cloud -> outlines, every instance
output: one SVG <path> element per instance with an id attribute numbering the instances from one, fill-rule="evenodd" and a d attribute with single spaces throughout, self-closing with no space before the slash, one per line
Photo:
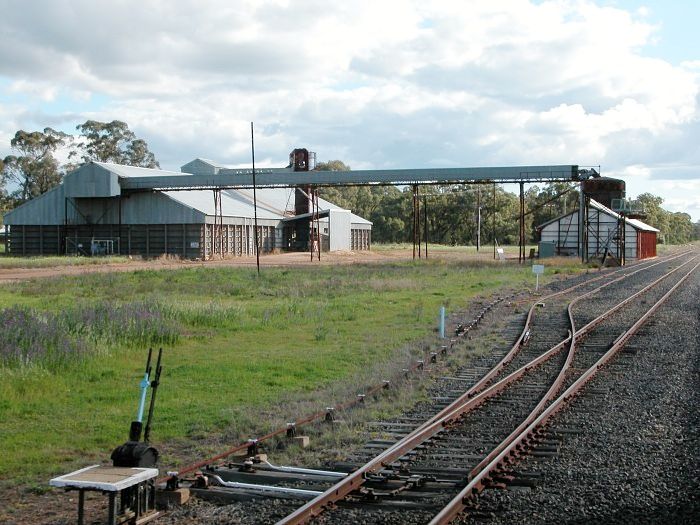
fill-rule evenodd
<path id="1" fill-rule="evenodd" d="M 231 163 L 249 162 L 250 121 L 256 122 L 256 149 L 263 161 L 282 165 L 290 148 L 304 146 L 318 151 L 320 159 L 340 158 L 357 168 L 572 163 L 602 165 L 609 173 L 624 173 L 629 166 L 648 166 L 649 179 L 682 180 L 700 164 L 697 151 L 699 128 L 700 61 L 688 61 L 678 66 L 645 55 L 645 47 L 655 42 L 658 30 L 654 12 L 603 7 L 590 0 L 430 2 L 349 0 L 343 3 L 314 0 L 136 2 L 129 0 L 107 3 L 0 0 L 3 16 L 0 22 L 0 76 L 9 80 L 0 99 L 0 140 L 21 127 L 63 124 L 68 129 L 89 118 L 124 120 L 149 143 L 164 167 L 175 169 L 196 155 Z M 21 103 L 3 102 L 20 92 L 28 96 Z M 672 172 L 658 166 L 685 165 L 689 169 Z M 669 196 L 681 188 L 669 187 Z"/>

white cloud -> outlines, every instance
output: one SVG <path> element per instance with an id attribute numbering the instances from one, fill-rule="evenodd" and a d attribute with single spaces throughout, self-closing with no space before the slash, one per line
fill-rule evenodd
<path id="1" fill-rule="evenodd" d="M 285 162 L 288 149 L 303 145 L 318 151 L 321 159 L 341 158 L 355 167 L 366 167 L 562 163 L 601 164 L 611 173 L 646 165 L 656 178 L 655 166 L 675 162 L 700 167 L 700 154 L 696 152 L 699 132 L 700 60 L 677 65 L 644 55 L 644 48 L 657 38 L 656 13 L 642 7 L 633 12 L 601 6 L 590 0 L 557 0 L 534 3 L 524 0 L 419 1 L 415 0 L 325 2 L 321 0 L 173 2 L 27 2 L 0 0 L 4 16 L 0 23 L 0 76 L 9 79 L 10 89 L 37 99 L 36 107 L 0 103 L 7 120 L 0 127 L 0 139 L 18 127 L 50 125 L 38 121 L 48 118 L 74 125 L 88 118 L 124 120 L 150 143 L 164 167 L 175 168 L 196 155 L 242 164 L 249 159 L 249 122 L 256 122 L 256 150 L 272 164 Z M 70 98 L 71 110 L 46 109 L 46 102 L 59 106 Z M 90 103 L 97 96 L 107 100 L 100 107 Z M 681 188 L 668 187 L 669 196 Z"/>

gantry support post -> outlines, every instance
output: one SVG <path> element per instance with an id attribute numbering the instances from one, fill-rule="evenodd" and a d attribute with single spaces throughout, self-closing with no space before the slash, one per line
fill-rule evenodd
<path id="1" fill-rule="evenodd" d="M 524 187 L 524 182 L 519 182 L 520 190 L 520 205 L 519 228 L 519 262 L 523 263 L 525 259 L 525 210 Z"/>
<path id="2" fill-rule="evenodd" d="M 420 227 L 420 212 L 419 201 L 418 186 L 419 185 L 415 184 L 412 186 L 413 190 L 413 240 L 412 238 L 413 246 L 413 259 L 415 259 L 417 254 L 420 259 L 420 233 L 419 235 Z"/>
<path id="3" fill-rule="evenodd" d="M 428 259 L 428 217 L 427 200 L 427 196 L 424 195 L 423 200 L 424 227 L 425 252 L 425 258 Z"/>
<path id="4" fill-rule="evenodd" d="M 481 186 L 477 186 L 477 225 L 476 246 L 476 250 L 478 254 L 481 244 Z"/>
<path id="5" fill-rule="evenodd" d="M 493 248 L 493 255 L 494 261 L 497 257 L 497 250 L 496 246 L 497 242 L 496 235 L 496 184 L 495 181 L 493 185 L 492 202 L 492 226 Z"/>

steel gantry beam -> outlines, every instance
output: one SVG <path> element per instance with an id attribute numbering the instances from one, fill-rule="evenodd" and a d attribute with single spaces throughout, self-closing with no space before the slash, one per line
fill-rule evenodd
<path id="1" fill-rule="evenodd" d="M 509 183 L 518 182 L 548 182 L 579 181 L 599 174 L 593 170 L 580 168 L 576 165 L 553 165 L 551 166 L 520 166 L 498 167 L 408 169 L 386 169 L 376 170 L 295 172 L 290 168 L 256 170 L 256 184 L 258 188 L 273 187 L 293 187 L 301 185 L 388 185 L 443 184 L 473 182 Z M 251 169 L 222 169 L 215 175 L 204 175 L 183 173 L 182 175 L 159 175 L 121 178 L 120 185 L 123 191 L 133 191 L 215 189 L 239 189 L 253 187 L 253 173 Z"/>

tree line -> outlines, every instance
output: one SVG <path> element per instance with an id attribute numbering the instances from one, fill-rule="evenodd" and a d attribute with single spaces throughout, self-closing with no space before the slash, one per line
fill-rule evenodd
<path id="1" fill-rule="evenodd" d="M 94 120 L 89 120 L 77 126 L 78 135 L 74 136 L 48 127 L 41 131 L 17 131 L 10 142 L 12 154 L 0 160 L 0 204 L 5 211 L 44 193 L 60 183 L 64 175 L 91 161 L 106 162 L 152 168 L 158 168 L 159 164 L 143 139 L 137 138 L 125 122 L 115 120 L 111 122 L 102 122 Z M 59 160 L 60 155 L 68 159 L 62 164 Z"/>
<path id="2" fill-rule="evenodd" d="M 11 140 L 12 154 L 0 160 L 0 207 L 5 211 L 44 193 L 60 183 L 64 175 L 91 161 L 106 162 L 158 169 L 159 164 L 146 142 L 135 135 L 125 122 L 116 120 L 109 122 L 89 120 L 76 127 L 77 135 L 71 135 L 51 128 L 30 132 L 19 130 Z M 420 191 L 421 220 L 420 225 L 422 239 L 426 222 L 429 242 L 451 245 L 473 245 L 477 243 L 478 217 L 481 218 L 481 241 L 484 245 L 495 240 L 500 244 L 517 244 L 519 237 L 519 197 L 496 184 L 421 186 Z M 413 191 L 411 187 L 400 189 L 394 186 L 325 187 L 321 193 L 324 198 L 373 222 L 373 241 L 378 242 L 411 242 L 413 229 Z M 550 183 L 543 186 L 533 186 L 525 192 L 525 222 L 527 243 L 537 241 L 537 226 L 578 207 L 579 192 L 575 183 Z M 700 221 L 694 224 L 688 214 L 668 211 L 662 208 L 663 198 L 646 193 L 639 196 L 635 204 L 643 206 L 646 211 L 645 222 L 661 230 L 660 241 L 672 244 L 684 243 L 700 237 Z M 345 171 L 351 169 L 341 161 L 333 160 L 316 165 L 317 170 Z M 62 163 L 58 160 L 60 153 L 67 160 Z"/>
<path id="3" fill-rule="evenodd" d="M 419 188 L 421 238 L 424 239 L 426 221 L 428 242 L 451 245 L 476 245 L 479 214 L 481 218 L 481 244 L 492 244 L 494 239 L 500 244 L 517 244 L 519 240 L 519 219 L 520 209 L 519 196 L 493 184 L 423 186 Z M 374 242 L 411 242 L 413 237 L 413 188 L 409 186 L 400 189 L 394 186 L 351 186 L 322 188 L 322 197 L 373 222 L 372 237 Z M 526 242 L 537 242 L 537 226 L 579 208 L 579 192 L 577 183 L 554 182 L 530 187 L 525 193 L 525 218 Z M 634 201 L 635 207 L 642 206 L 646 212 L 645 222 L 661 230 L 659 241 L 674 244 L 684 243 L 700 238 L 700 221 L 694 224 L 687 213 L 670 212 L 662 208 L 663 198 L 645 192 Z M 351 168 L 338 159 L 317 164 L 316 170 L 346 171 Z"/>

